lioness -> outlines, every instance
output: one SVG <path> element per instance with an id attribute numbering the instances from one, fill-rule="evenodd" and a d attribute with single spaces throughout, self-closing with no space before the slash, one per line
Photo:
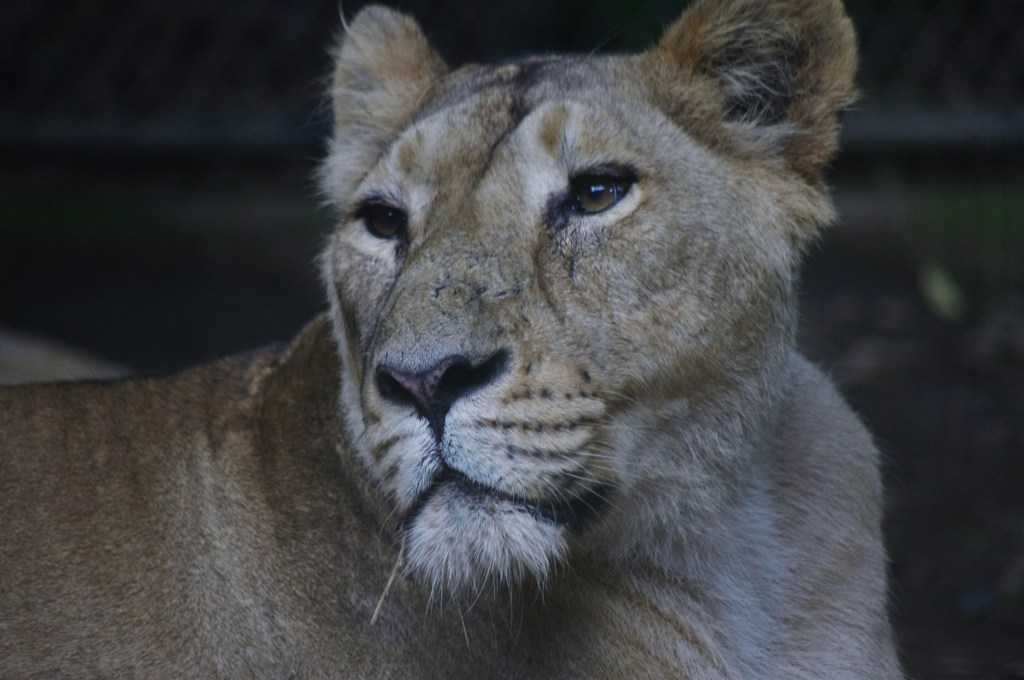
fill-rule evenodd
<path id="1" fill-rule="evenodd" d="M 341 218 L 321 261 L 331 311 L 313 322 L 288 346 L 242 355 L 168 378 L 0 389 L 0 677 L 259 677 L 898 678 L 888 618 L 877 454 L 870 437 L 824 376 L 794 350 L 796 269 L 801 252 L 832 213 L 821 170 L 836 148 L 838 112 L 853 98 L 854 35 L 838 0 L 698 0 L 648 52 L 632 56 L 542 57 L 449 71 L 411 19 L 381 7 L 366 8 L 350 25 L 338 53 L 332 92 L 336 127 L 321 179 Z"/>

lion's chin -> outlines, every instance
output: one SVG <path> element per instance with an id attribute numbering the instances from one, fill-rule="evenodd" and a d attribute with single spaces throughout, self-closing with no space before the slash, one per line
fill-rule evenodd
<path id="1" fill-rule="evenodd" d="M 529 580 L 543 588 L 554 566 L 564 559 L 567 550 L 566 527 L 551 521 L 513 499 L 497 494 L 490 494 L 455 480 L 446 480 L 437 484 L 407 524 L 405 550 L 407 568 L 430 586 L 435 593 L 454 596 L 474 595 L 490 583 L 517 587 Z"/>

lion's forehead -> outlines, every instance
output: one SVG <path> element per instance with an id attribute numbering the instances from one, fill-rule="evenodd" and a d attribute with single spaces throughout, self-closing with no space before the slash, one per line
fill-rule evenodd
<path id="1" fill-rule="evenodd" d="M 637 101 L 628 101 L 607 79 L 589 69 L 585 80 L 567 60 L 533 60 L 456 73 L 449 84 L 394 138 L 382 162 L 369 177 L 373 180 L 426 188 L 423 195 L 431 199 L 462 194 L 485 185 L 486 177 L 504 174 L 520 179 L 515 170 L 530 167 L 529 180 L 549 168 L 561 183 L 569 164 L 597 164 L 605 160 L 629 161 L 620 156 L 645 153 L 643 136 L 635 134 Z M 630 107 L 629 113 L 621 111 L 625 103 Z"/>

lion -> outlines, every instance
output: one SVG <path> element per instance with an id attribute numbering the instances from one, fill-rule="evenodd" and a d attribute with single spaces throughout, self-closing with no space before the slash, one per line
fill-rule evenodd
<path id="1" fill-rule="evenodd" d="M 839 115 L 854 97 L 855 36 L 838 0 L 698 0 L 645 52 L 629 55 L 543 56 L 449 69 L 412 19 L 384 7 L 367 7 L 345 28 L 331 85 L 334 127 L 320 181 L 339 218 L 321 258 L 328 309 L 286 346 L 266 348 L 168 376 L 0 389 L 0 677 L 900 678 L 887 611 L 879 455 L 870 436 L 827 378 L 795 349 L 796 289 L 800 256 L 834 215 L 822 170 L 836 150 Z"/>

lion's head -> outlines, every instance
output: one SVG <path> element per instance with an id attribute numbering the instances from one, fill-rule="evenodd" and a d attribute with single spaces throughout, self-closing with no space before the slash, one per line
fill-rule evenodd
<path id="1" fill-rule="evenodd" d="M 411 19 L 380 7 L 367 8 L 351 23 L 338 54 L 333 89 L 335 132 L 321 178 L 342 219 L 322 259 L 342 368 L 342 408 L 358 453 L 393 506 L 411 569 L 437 588 L 456 592 L 494 581 L 546 580 L 552 567 L 578 549 L 622 555 L 668 550 L 727 504 L 784 381 L 794 326 L 793 280 L 800 249 L 832 213 L 819 173 L 835 149 L 837 113 L 852 98 L 853 33 L 838 1 L 704 0 L 690 8 L 653 49 L 638 55 L 534 58 L 449 71 Z"/>

